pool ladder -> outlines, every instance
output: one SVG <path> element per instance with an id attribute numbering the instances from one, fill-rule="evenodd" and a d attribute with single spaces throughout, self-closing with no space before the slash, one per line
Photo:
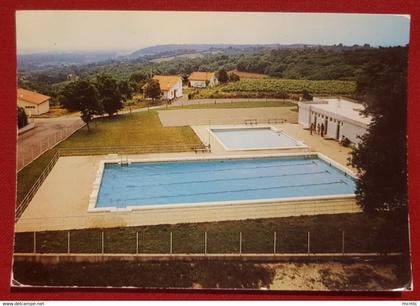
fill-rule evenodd
<path id="1" fill-rule="evenodd" d="M 131 163 L 130 162 L 128 158 L 128 155 L 127 157 L 126 155 L 124 160 L 122 155 L 120 156 L 121 158 L 120 163 L 121 167 L 129 167 L 127 166 Z"/>

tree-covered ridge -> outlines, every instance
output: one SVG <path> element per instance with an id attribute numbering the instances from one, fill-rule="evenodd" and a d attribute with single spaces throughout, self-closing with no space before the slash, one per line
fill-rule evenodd
<path id="1" fill-rule="evenodd" d="M 407 47 L 374 48 L 367 47 L 363 48 L 322 47 L 312 48 L 280 49 L 270 48 L 245 51 L 239 54 L 228 52 L 213 54 L 205 54 L 204 57 L 191 59 L 183 58 L 177 58 L 173 60 L 157 63 L 153 63 L 144 58 L 128 60 L 112 60 L 82 65 L 64 65 L 28 71 L 18 71 L 18 81 L 20 87 L 37 91 L 55 98 L 58 91 L 69 82 L 69 75 L 74 75 L 81 79 L 95 79 L 97 74 L 107 73 L 118 80 L 129 80 L 133 73 L 139 73 L 149 76 L 156 74 L 181 75 L 185 76 L 194 71 L 218 71 L 222 69 L 229 71 L 236 69 L 246 72 L 266 74 L 272 78 L 311 80 L 356 80 L 366 65 L 380 58 L 385 58 L 394 54 L 406 53 Z"/>

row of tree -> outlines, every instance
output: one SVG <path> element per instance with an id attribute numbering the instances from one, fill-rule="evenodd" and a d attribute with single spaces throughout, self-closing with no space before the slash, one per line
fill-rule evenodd
<path id="1" fill-rule="evenodd" d="M 110 116 L 112 116 L 124 106 L 123 102 L 132 98 L 133 89 L 132 89 L 127 81 L 118 81 L 110 75 L 102 74 L 97 76 L 94 81 L 86 80 L 80 80 L 69 83 L 61 90 L 58 97 L 60 104 L 70 111 L 80 111 L 82 120 L 86 123 L 89 131 L 89 123 L 95 115 L 100 115 L 106 113 Z"/>

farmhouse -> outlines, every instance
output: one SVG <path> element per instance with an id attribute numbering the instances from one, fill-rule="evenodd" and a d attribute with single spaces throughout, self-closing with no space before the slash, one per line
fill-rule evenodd
<path id="1" fill-rule="evenodd" d="M 155 75 L 152 79 L 159 81 L 160 87 L 162 94 L 162 98 L 164 99 L 171 100 L 182 96 L 182 79 L 180 76 L 172 75 Z"/>
<path id="2" fill-rule="evenodd" d="M 49 111 L 49 107 L 50 97 L 48 96 L 24 89 L 18 88 L 17 91 L 17 105 L 24 108 L 26 114 L 30 116 L 33 115 L 38 115 L 46 113 Z"/>
<path id="3" fill-rule="evenodd" d="M 371 121 L 371 117 L 366 117 L 360 114 L 363 109 L 363 105 L 341 98 L 314 98 L 314 101 L 301 101 L 298 103 L 299 109 L 298 121 L 305 129 L 309 129 L 312 123 L 316 126 L 319 124 L 324 126 L 324 138 L 331 139 L 341 140 L 343 136 L 349 140 L 354 144 L 358 144 L 361 140 L 357 137 L 366 133 L 368 125 Z"/>
<path id="4" fill-rule="evenodd" d="M 188 78 L 190 86 L 196 88 L 204 88 L 208 86 L 210 87 L 214 86 L 218 84 L 218 81 L 216 77 L 214 72 L 193 72 Z"/>

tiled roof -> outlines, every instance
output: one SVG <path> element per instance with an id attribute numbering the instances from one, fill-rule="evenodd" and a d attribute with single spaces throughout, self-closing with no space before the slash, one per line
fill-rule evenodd
<path id="1" fill-rule="evenodd" d="M 24 101 L 35 104 L 39 105 L 50 99 L 50 97 L 45 95 L 40 94 L 35 92 L 20 88 L 18 88 L 17 91 L 17 98 Z"/>
<path id="2" fill-rule="evenodd" d="M 193 72 L 189 77 L 188 79 L 190 80 L 197 81 L 210 81 L 215 75 L 215 73 L 213 72 Z"/>
<path id="3" fill-rule="evenodd" d="M 152 78 L 159 81 L 161 91 L 168 91 L 174 86 L 181 80 L 181 77 L 180 76 L 172 75 L 156 75 Z"/>

